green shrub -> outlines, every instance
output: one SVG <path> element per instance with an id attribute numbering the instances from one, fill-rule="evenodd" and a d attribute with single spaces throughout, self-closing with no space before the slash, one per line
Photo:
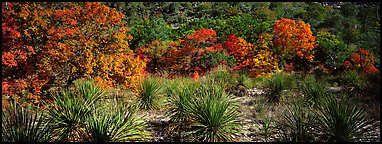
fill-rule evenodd
<path id="1" fill-rule="evenodd" d="M 38 112 L 38 110 L 31 107 L 22 107 L 17 104 L 12 104 L 11 102 L 11 106 L 2 111 L 2 142 L 49 142 L 52 138 L 51 131 L 51 127 L 48 125 L 50 121 L 46 117 L 45 112 Z"/>
<path id="2" fill-rule="evenodd" d="M 124 105 L 118 105 L 116 106 L 111 106 L 106 109 L 101 109 L 99 108 L 95 111 L 86 119 L 87 121 L 86 129 L 90 137 L 89 137 L 88 141 L 97 142 L 127 141 L 144 140 L 148 134 L 148 133 L 144 131 L 146 127 L 146 123 L 136 115 L 136 109 L 130 107 L 130 108 Z M 129 108 L 127 110 L 124 109 Z"/>
<path id="3" fill-rule="evenodd" d="M 139 103 L 140 107 L 146 110 L 159 108 L 158 107 L 161 103 L 162 105 L 163 97 L 161 97 L 165 94 L 162 86 L 158 79 L 150 76 L 149 76 L 145 78 L 139 90 Z"/>
<path id="4" fill-rule="evenodd" d="M 232 72 L 227 68 L 223 66 L 219 65 L 217 68 L 212 70 L 207 74 L 201 78 L 201 83 L 213 85 L 219 86 L 223 88 L 225 90 L 229 92 L 235 87 L 237 82 L 236 81 Z"/>
<path id="5" fill-rule="evenodd" d="M 280 121 L 277 122 L 277 128 L 279 132 L 280 137 L 282 141 L 303 142 L 309 142 L 314 141 L 315 133 L 316 133 L 312 128 L 318 129 L 317 128 L 317 119 L 315 115 L 309 108 L 305 107 L 300 103 L 294 103 L 293 105 L 288 107 L 288 108 L 284 113 Z"/>
<path id="6" fill-rule="evenodd" d="M 54 130 L 53 133 L 55 135 L 54 139 L 61 141 L 79 141 L 86 137 L 86 133 L 84 128 L 85 124 L 84 122 L 86 117 L 88 117 L 95 108 L 96 101 L 103 97 L 105 93 L 102 89 L 98 87 L 91 81 L 76 80 L 74 83 L 74 88 L 62 91 L 57 93 L 54 98 L 54 103 L 48 106 L 50 110 L 49 109 L 48 115 L 52 120 L 54 124 L 53 127 Z"/>
<path id="7" fill-rule="evenodd" d="M 336 35 L 326 32 L 321 31 L 317 33 L 317 42 L 318 46 L 316 49 L 315 56 L 316 60 L 324 64 L 330 68 L 339 68 L 340 66 L 345 60 L 348 56 L 349 55 L 347 54 L 351 52 L 346 50 L 346 44 Z"/>
<path id="8" fill-rule="evenodd" d="M 324 100 L 322 106 L 318 112 L 321 130 L 323 134 L 322 140 L 329 142 L 349 142 L 369 140 L 371 135 L 368 133 L 373 127 L 374 119 L 370 118 L 365 111 L 355 106 L 344 99 L 338 100 L 335 96 L 331 95 L 331 96 Z"/>
<path id="9" fill-rule="evenodd" d="M 193 120 L 192 129 L 191 133 L 192 133 L 195 141 L 211 142 L 232 141 L 234 140 L 233 135 L 237 133 L 241 125 L 239 119 L 239 114 L 237 111 L 237 105 L 232 102 L 231 99 L 232 97 L 226 94 L 223 89 L 213 86 L 202 85 L 198 91 L 197 98 L 192 101 L 190 107 L 192 119 Z"/>

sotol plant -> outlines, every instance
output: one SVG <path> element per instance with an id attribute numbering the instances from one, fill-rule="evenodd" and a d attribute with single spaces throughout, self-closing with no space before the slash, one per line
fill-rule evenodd
<path id="1" fill-rule="evenodd" d="M 86 130 L 88 131 L 90 137 L 89 137 L 88 141 L 97 142 L 129 141 L 144 140 L 145 137 L 149 135 L 149 134 L 143 131 L 146 127 L 146 123 L 136 115 L 136 108 L 132 107 L 128 107 L 124 105 L 117 105 L 115 106 L 111 106 L 105 109 L 98 109 L 91 114 L 86 120 L 87 120 Z"/>
<path id="2" fill-rule="evenodd" d="M 316 118 L 317 120 L 315 113 L 312 113 L 310 109 L 308 107 L 304 107 L 301 103 L 295 103 L 287 109 L 284 113 L 282 117 L 282 120 L 277 122 L 278 124 L 277 128 L 279 131 L 280 137 L 282 141 L 303 142 L 307 142 L 314 141 L 315 133 L 314 129 L 317 129 L 317 123 Z"/>
<path id="3" fill-rule="evenodd" d="M 139 103 L 142 108 L 146 110 L 150 109 L 154 109 L 158 107 L 159 104 L 161 104 L 162 96 L 165 94 L 160 82 L 155 78 L 148 76 L 150 77 L 145 78 L 139 90 L 139 99 L 140 99 Z"/>
<path id="4" fill-rule="evenodd" d="M 218 142 L 221 141 L 233 141 L 234 139 L 233 135 L 237 133 L 241 125 L 239 119 L 239 115 L 237 111 L 237 105 L 230 100 L 230 96 L 227 95 L 222 88 L 218 87 L 204 85 L 201 86 L 196 95 L 198 95 L 194 101 L 191 101 L 191 107 L 190 105 L 191 115 L 194 122 L 191 133 L 193 134 L 196 141 Z"/>
<path id="5" fill-rule="evenodd" d="M 94 85 L 93 81 L 86 81 L 78 80 L 74 82 L 74 88 L 59 92 L 54 98 L 54 103 L 48 107 L 50 108 L 48 114 L 49 118 L 51 118 L 53 122 L 52 128 L 54 129 L 53 133 L 55 136 L 55 140 L 64 141 L 79 141 L 83 139 L 86 135 L 85 128 L 85 118 L 89 116 L 93 110 L 95 102 L 105 95 L 104 91 L 100 88 Z"/>
<path id="6" fill-rule="evenodd" d="M 288 88 L 287 83 L 284 76 L 279 74 L 277 75 L 276 75 L 272 78 L 268 80 L 268 88 L 267 95 L 269 99 L 269 101 L 275 102 L 279 102 L 282 99 L 283 95 L 287 89 Z"/>
<path id="7" fill-rule="evenodd" d="M 364 110 L 357 108 L 354 104 L 348 103 L 344 99 L 338 100 L 335 96 L 331 95 L 331 96 L 324 100 L 322 106 L 318 112 L 322 132 L 324 133 L 323 138 L 324 141 L 333 142 L 347 142 L 362 141 L 366 139 L 369 139 L 371 135 L 369 133 L 373 127 L 374 119 L 368 116 Z"/>
<path id="8" fill-rule="evenodd" d="M 304 96 L 306 101 L 314 106 L 317 106 L 321 101 L 328 93 L 325 89 L 325 87 L 323 84 L 323 83 L 317 81 L 314 77 L 310 76 L 305 79 L 305 80 L 300 83 L 299 82 L 300 91 Z"/>
<path id="9" fill-rule="evenodd" d="M 38 112 L 38 110 L 30 107 L 22 107 L 15 103 L 16 104 L 11 104 L 11 106 L 2 111 L 2 142 L 46 142 L 50 141 L 52 137 L 51 133 L 51 129 L 48 124 L 50 119 L 46 119 L 45 115 L 42 110 L 42 112 Z"/>

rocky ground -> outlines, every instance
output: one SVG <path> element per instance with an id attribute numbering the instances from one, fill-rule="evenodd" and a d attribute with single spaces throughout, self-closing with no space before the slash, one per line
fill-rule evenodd
<path id="1" fill-rule="evenodd" d="M 240 105 L 239 111 L 241 114 L 241 119 L 243 124 L 239 136 L 237 136 L 235 141 L 246 142 L 270 142 L 274 141 L 277 136 L 274 127 L 274 122 L 266 121 L 271 119 L 274 120 L 278 114 L 284 110 L 285 106 L 279 105 L 268 106 L 265 102 L 262 96 L 265 91 L 255 88 L 247 91 L 247 93 L 240 97 L 237 97 L 235 100 L 239 101 Z M 154 142 L 167 142 L 176 141 L 170 135 L 172 134 L 167 129 L 169 118 L 164 115 L 165 111 L 150 111 L 141 113 L 141 114 L 149 124 L 149 130 L 152 134 L 152 138 L 146 141 Z M 366 141 L 380 141 L 380 130 L 379 125 L 380 121 L 375 122 L 379 126 L 370 133 L 376 134 L 372 139 Z"/>

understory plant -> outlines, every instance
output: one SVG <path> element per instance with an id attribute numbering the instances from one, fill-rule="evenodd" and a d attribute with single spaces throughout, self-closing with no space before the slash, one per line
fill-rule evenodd
<path id="1" fill-rule="evenodd" d="M 2 111 L 2 142 L 48 142 L 52 139 L 51 128 L 48 124 L 50 119 L 47 119 L 44 112 L 38 112 L 38 109 L 33 107 L 23 107 L 16 103 L 11 103 L 9 107 Z"/>
<path id="2" fill-rule="evenodd" d="M 292 104 L 292 106 L 288 106 L 287 110 L 284 112 L 280 121 L 277 121 L 277 128 L 279 132 L 280 139 L 283 141 L 302 142 L 310 142 L 315 140 L 315 134 L 316 134 L 315 130 L 317 130 L 317 119 L 315 113 L 312 112 L 312 110 L 302 104 L 298 102 Z"/>
<path id="3" fill-rule="evenodd" d="M 374 124 L 375 120 L 369 116 L 364 110 L 357 107 L 355 105 L 344 99 L 337 99 L 336 96 L 331 95 L 323 101 L 322 107 L 320 107 L 318 112 L 320 125 L 320 128 L 323 133 L 322 140 L 329 142 L 350 142 L 371 140 L 373 135 L 369 133 L 375 126 Z"/>
<path id="4" fill-rule="evenodd" d="M 98 108 L 86 119 L 87 121 L 86 129 L 89 133 L 89 137 L 88 141 L 97 142 L 113 142 L 128 141 L 145 140 L 143 139 L 150 134 L 144 131 L 147 125 L 143 120 L 136 115 L 137 107 L 130 107 L 126 105 L 114 103 L 112 106 L 110 103 L 108 108 Z"/>
<path id="5" fill-rule="evenodd" d="M 54 103 L 49 106 L 48 117 L 52 119 L 53 124 L 52 125 L 54 137 L 55 141 L 83 141 L 83 139 L 86 139 L 85 122 L 85 118 L 90 116 L 91 113 L 95 107 L 95 102 L 104 96 L 105 92 L 101 88 L 97 86 L 90 80 L 76 80 L 74 83 L 74 88 L 68 89 L 57 93 L 54 98 Z"/>
<path id="6" fill-rule="evenodd" d="M 302 93 L 304 97 L 304 99 L 307 103 L 312 105 L 313 106 L 318 106 L 322 99 L 323 98 L 329 93 L 325 90 L 326 88 L 322 82 L 317 81 L 313 76 L 309 76 L 299 83 L 299 87 L 300 93 Z"/>
<path id="7" fill-rule="evenodd" d="M 280 101 L 284 96 L 285 95 L 288 88 L 288 84 L 284 75 L 278 74 L 276 75 L 270 79 L 268 81 L 267 85 L 268 89 L 267 94 L 266 94 L 270 102 L 276 102 L 276 103 Z"/>
<path id="8" fill-rule="evenodd" d="M 194 137 L 194 141 L 211 142 L 234 141 L 233 135 L 237 134 L 239 130 L 241 125 L 239 119 L 239 114 L 237 110 L 237 104 L 231 100 L 231 96 L 224 92 L 224 90 L 220 87 L 208 85 L 202 85 L 198 90 L 196 94 L 196 98 L 192 101 L 190 105 L 191 115 L 193 121 L 192 128 L 191 132 Z"/>
<path id="9" fill-rule="evenodd" d="M 235 81 L 233 73 L 227 67 L 220 65 L 215 69 L 211 70 L 208 74 L 202 77 L 201 82 L 207 84 L 213 85 L 217 85 L 223 87 L 225 91 L 229 92 L 235 87 L 237 82 Z"/>
<path id="10" fill-rule="evenodd" d="M 146 110 L 152 109 L 156 109 L 161 104 L 164 93 L 165 94 L 161 84 L 158 79 L 151 76 L 149 76 L 144 79 L 142 84 L 139 90 L 139 103 L 140 107 Z"/>

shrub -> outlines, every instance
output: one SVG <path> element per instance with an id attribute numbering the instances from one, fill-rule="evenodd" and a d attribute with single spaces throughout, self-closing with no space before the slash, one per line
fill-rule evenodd
<path id="1" fill-rule="evenodd" d="M 208 142 L 230 141 L 234 140 L 232 136 L 237 133 L 240 126 L 240 122 L 238 119 L 239 115 L 237 111 L 237 105 L 230 101 L 231 97 L 226 94 L 223 89 L 213 86 L 202 85 L 198 90 L 197 97 L 194 101 L 191 101 L 190 109 L 193 122 L 192 127 L 191 133 L 193 134 L 195 140 L 199 141 Z"/>
<path id="2" fill-rule="evenodd" d="M 233 72 L 226 67 L 221 65 L 216 68 L 212 70 L 207 74 L 203 77 L 201 79 L 201 83 L 213 85 L 219 86 L 223 88 L 224 90 L 228 91 L 232 91 L 232 87 L 233 89 L 236 85 L 236 82 L 234 78 Z"/>
<path id="3" fill-rule="evenodd" d="M 54 99 L 54 104 L 49 105 L 49 109 L 48 115 L 54 123 L 53 128 L 53 134 L 55 135 L 55 139 L 60 141 L 78 141 L 82 140 L 86 137 L 86 133 L 84 128 L 84 124 L 85 118 L 89 116 L 94 108 L 97 100 L 104 96 L 104 91 L 100 88 L 94 85 L 92 81 L 86 80 L 88 81 L 79 80 L 74 81 L 74 88 L 68 89 L 57 93 Z"/>
<path id="4" fill-rule="evenodd" d="M 145 78 L 139 90 L 139 106 L 146 110 L 158 108 L 159 105 L 161 104 L 164 93 L 162 86 L 158 79 L 150 76 L 149 76 Z"/>
<path id="5" fill-rule="evenodd" d="M 312 50 L 318 46 L 315 42 L 316 38 L 313 34 L 310 28 L 310 25 L 300 20 L 298 21 L 292 20 L 287 18 L 283 18 L 278 20 L 273 27 L 274 31 L 273 33 L 275 37 L 273 42 L 277 48 L 277 54 L 283 58 L 281 59 L 289 60 L 295 58 L 306 60 L 312 62 L 314 57 Z"/>
<path id="6" fill-rule="evenodd" d="M 283 141 L 302 142 L 307 142 L 314 141 L 315 133 L 317 132 L 313 131 L 313 129 L 317 129 L 317 122 L 315 114 L 311 112 L 311 110 L 305 107 L 300 103 L 294 103 L 292 106 L 288 107 L 288 108 L 284 113 L 281 119 L 283 120 L 277 122 L 278 124 L 277 130 L 278 128 L 280 137 Z"/>
<path id="7" fill-rule="evenodd" d="M 115 106 L 111 106 L 105 109 L 101 109 L 99 108 L 86 118 L 87 123 L 86 125 L 86 129 L 89 135 L 90 136 L 88 140 L 94 142 L 130 141 L 139 140 L 144 140 L 148 134 L 145 132 L 143 132 L 146 127 L 146 123 L 141 119 L 137 117 L 135 109 L 131 107 L 129 108 L 124 105 L 117 105 Z M 124 109 L 128 108 L 128 110 Z"/>
<path id="8" fill-rule="evenodd" d="M 49 124 L 50 122 L 48 118 L 47 120 L 45 115 L 44 111 L 40 112 L 38 110 L 31 107 L 22 107 L 15 103 L 13 105 L 11 102 L 11 106 L 2 111 L 2 142 L 47 142 L 52 139 L 51 128 Z"/>
<path id="9" fill-rule="evenodd" d="M 234 56 L 236 60 L 235 63 L 235 69 L 247 71 L 250 76 L 257 76 L 255 77 L 263 76 L 270 77 L 272 73 L 279 71 L 278 64 L 279 60 L 274 53 L 270 49 L 272 43 L 268 42 L 272 40 L 273 36 L 267 33 L 261 33 L 258 37 L 254 44 L 248 43 L 242 38 L 231 35 L 228 36 L 226 41 L 223 45 L 225 49 L 227 49 L 230 55 Z"/>
<path id="10" fill-rule="evenodd" d="M 349 68 L 356 71 L 361 74 L 370 74 L 379 73 L 379 71 L 378 69 L 374 67 L 374 57 L 372 53 L 369 53 L 369 51 L 362 48 L 359 48 L 358 53 L 355 53 L 349 58 L 350 60 L 344 62 L 343 65 L 345 68 Z"/>
<path id="11" fill-rule="evenodd" d="M 346 59 L 347 55 L 346 48 L 346 44 L 336 35 L 323 31 L 319 31 L 317 34 L 317 42 L 318 46 L 315 52 L 316 60 L 324 64 L 330 68 L 340 68 L 341 63 Z"/>
<path id="12" fill-rule="evenodd" d="M 348 103 L 345 99 L 337 100 L 336 96 L 331 95 L 331 96 L 324 100 L 322 105 L 319 109 L 318 114 L 319 116 L 320 128 L 323 133 L 322 140 L 330 142 L 346 142 L 363 141 L 371 138 L 368 136 L 372 136 L 368 133 L 373 127 L 374 119 L 370 118 L 365 111 L 354 106 L 354 104 Z"/>

